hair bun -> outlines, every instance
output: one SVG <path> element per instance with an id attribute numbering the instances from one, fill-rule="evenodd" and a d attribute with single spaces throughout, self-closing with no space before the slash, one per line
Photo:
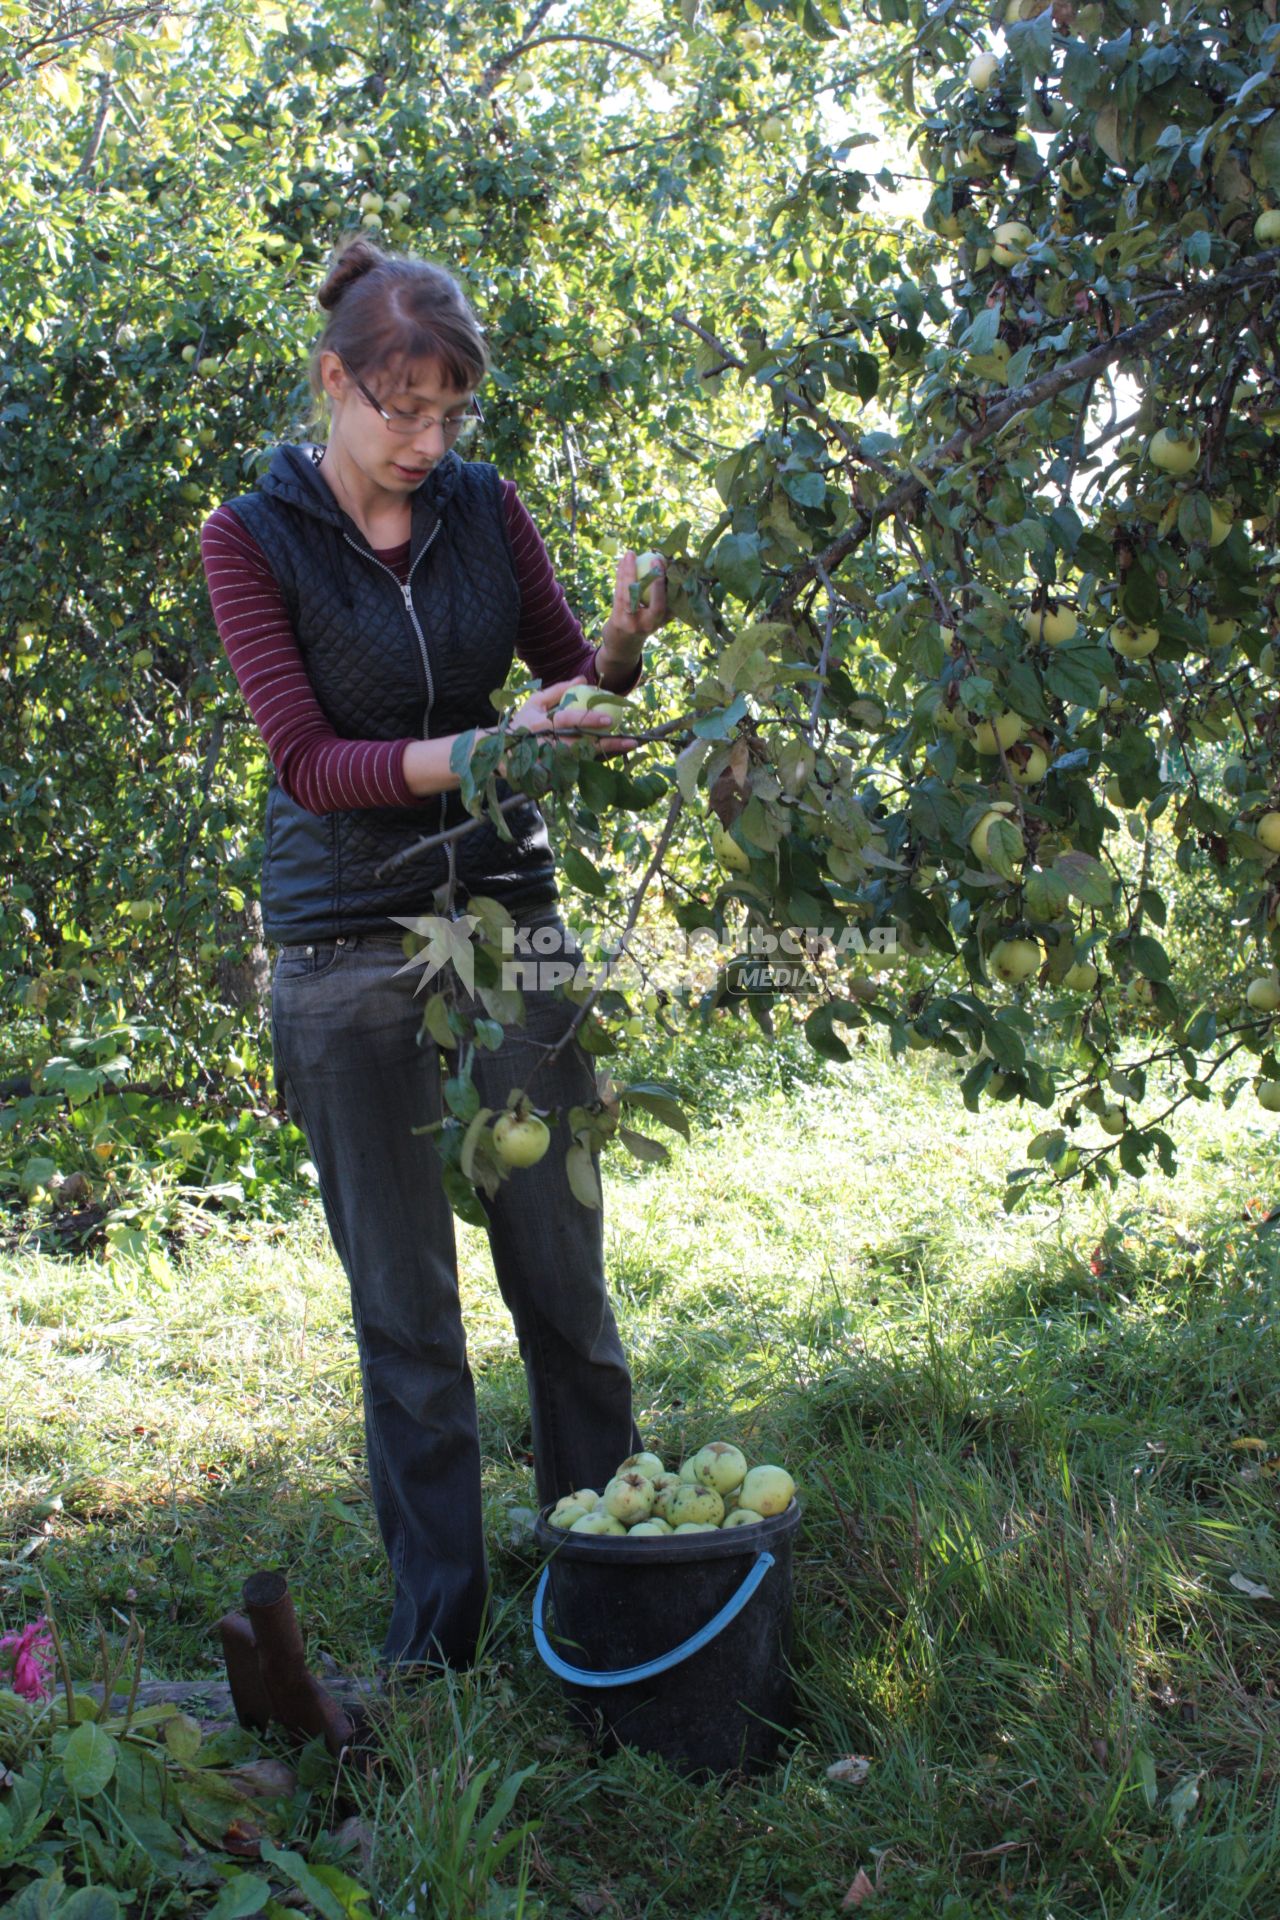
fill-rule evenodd
<path id="1" fill-rule="evenodd" d="M 335 252 L 325 278 L 317 294 L 318 304 L 327 311 L 334 308 L 348 287 L 384 262 L 387 256 L 365 236 L 356 234 Z"/>

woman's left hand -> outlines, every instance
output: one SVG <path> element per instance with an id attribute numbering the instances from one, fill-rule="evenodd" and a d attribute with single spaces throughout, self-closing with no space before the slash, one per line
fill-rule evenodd
<path id="1" fill-rule="evenodd" d="M 641 604 L 633 613 L 631 589 L 637 578 L 637 554 L 628 549 L 619 557 L 612 610 L 604 628 L 603 641 L 606 647 L 612 639 L 621 643 L 637 658 L 644 639 L 669 620 L 666 592 L 665 561 L 659 555 L 660 571 L 652 580 L 648 604 Z"/>

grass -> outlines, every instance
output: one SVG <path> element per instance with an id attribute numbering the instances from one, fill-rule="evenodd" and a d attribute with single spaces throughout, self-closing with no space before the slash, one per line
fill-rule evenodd
<path id="1" fill-rule="evenodd" d="M 672 1458 L 717 1433 L 793 1466 L 805 1505 L 796 1594 L 797 1731 L 772 1775 L 707 1788 L 642 1755 L 592 1756 L 531 1649 L 528 1622 L 535 1559 L 513 1511 L 532 1502 L 523 1375 L 480 1234 L 461 1230 L 466 1310 L 480 1400 L 494 1588 L 493 1634 L 474 1674 L 430 1685 L 387 1716 L 379 1761 L 350 1791 L 377 1830 L 370 1879 L 391 1914 L 754 1920 L 833 1914 L 861 1871 L 874 1916 L 1063 1920 L 1275 1920 L 1280 1879 L 1280 1552 L 1275 1529 L 1280 1448 L 1280 1252 L 1246 1209 L 1276 1200 L 1274 1135 L 1251 1104 L 1197 1114 L 1178 1176 L 1002 1213 L 1004 1170 L 1042 1119 L 1007 1106 L 966 1114 L 943 1062 L 890 1064 L 872 1049 L 838 1071 L 720 1078 L 720 1109 L 665 1169 L 612 1163 L 607 1196 L 610 1271 L 647 1439 Z M 165 1269 L 11 1259 L 0 1342 L 8 1547 L 0 1575 L 3 1624 L 40 1609 L 42 1580 L 85 1672 L 94 1616 L 118 1631 L 137 1612 L 157 1678 L 206 1673 L 217 1664 L 211 1626 L 255 1566 L 287 1565 L 312 1650 L 367 1671 L 386 1615 L 386 1580 L 364 1476 L 358 1378 L 343 1276 L 314 1198 L 282 1225 L 216 1230 Z M 858 1753 L 871 1763 L 860 1787 L 829 1780 L 831 1762 Z"/>

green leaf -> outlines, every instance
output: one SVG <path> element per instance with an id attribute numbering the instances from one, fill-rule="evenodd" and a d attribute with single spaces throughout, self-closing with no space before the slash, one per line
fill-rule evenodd
<path id="1" fill-rule="evenodd" d="M 574 1142 L 567 1151 L 565 1158 L 566 1171 L 571 1191 L 580 1202 L 590 1208 L 598 1210 L 601 1204 L 598 1176 L 594 1159 L 589 1150 L 580 1142 Z"/>
<path id="2" fill-rule="evenodd" d="M 1072 896 L 1083 905 L 1103 909 L 1112 904 L 1113 883 L 1107 871 L 1097 859 L 1079 850 L 1070 850 L 1058 856 L 1050 870 L 1057 873 L 1066 883 Z"/>
<path id="3" fill-rule="evenodd" d="M 729 593 L 749 605 L 760 592 L 763 581 L 759 536 L 754 532 L 724 534 L 713 550 L 710 563 L 712 570 Z"/>
<path id="4" fill-rule="evenodd" d="M 826 496 L 826 483 L 822 474 L 812 471 L 785 473 L 781 476 L 784 489 L 793 500 L 806 507 L 817 508 L 824 504 Z"/>
<path id="5" fill-rule="evenodd" d="M 260 1842 L 260 1854 L 263 1861 L 283 1877 L 289 1880 L 325 1920 L 348 1920 L 342 1903 L 332 1891 L 319 1880 L 301 1854 L 291 1849 L 277 1848 L 265 1835 Z"/>
<path id="6" fill-rule="evenodd" d="M 58 1920 L 119 1920 L 123 1909 L 116 1893 L 104 1887 L 89 1885 L 79 1889 L 69 1895 L 58 1909 Z"/>
<path id="7" fill-rule="evenodd" d="M 193 1761 L 200 1748 L 203 1736 L 200 1723 L 191 1716 L 183 1712 L 170 1717 L 164 1725 L 162 1738 L 169 1752 L 175 1759 L 185 1762 Z"/>
<path id="8" fill-rule="evenodd" d="M 865 1019 L 864 1011 L 855 1003 L 841 998 L 820 1004 L 805 1019 L 805 1034 L 814 1051 L 823 1057 L 839 1062 L 848 1061 L 851 1057 L 850 1051 L 841 1037 L 834 1032 L 835 1022 L 851 1026 L 861 1026 Z"/>
<path id="9" fill-rule="evenodd" d="M 348 1920 L 368 1920 L 371 1897 L 371 1893 L 338 1867 L 325 1864 L 313 1864 L 311 1870 L 315 1878 L 333 1893 L 340 1902 Z"/>
<path id="10" fill-rule="evenodd" d="M 632 1155 L 640 1161 L 648 1163 L 667 1163 L 670 1158 L 669 1150 L 659 1142 L 621 1124 L 617 1131 L 617 1136 Z"/>
<path id="11" fill-rule="evenodd" d="M 1152 1810 L 1156 1806 L 1158 1798 L 1157 1778 L 1154 1758 L 1148 1749 L 1140 1747 L 1134 1750 L 1133 1760 L 1138 1779 L 1147 1807 Z"/>
<path id="12" fill-rule="evenodd" d="M 689 1121 L 677 1100 L 666 1088 L 649 1084 L 634 1083 L 620 1090 L 619 1097 L 623 1105 L 636 1105 L 682 1135 L 687 1141 L 690 1137 Z"/>
<path id="13" fill-rule="evenodd" d="M 68 1737 L 62 1756 L 62 1772 L 72 1792 L 82 1797 L 91 1797 L 101 1792 L 111 1780 L 116 1768 L 118 1745 L 114 1738 L 106 1734 L 93 1722 L 85 1722 L 74 1729 Z"/>
<path id="14" fill-rule="evenodd" d="M 449 1050 L 457 1049 L 459 1041 L 450 1024 L 448 1003 L 443 993 L 436 993 L 426 1001 L 423 1012 L 423 1026 L 432 1039 L 442 1048 Z"/>
<path id="15" fill-rule="evenodd" d="M 263 1876 L 238 1870 L 228 1878 L 206 1916 L 206 1920 L 243 1920 L 262 1911 L 271 1897 L 271 1885 Z"/>
<path id="16" fill-rule="evenodd" d="M 582 891 L 597 897 L 602 896 L 607 892 L 607 883 L 598 869 L 579 848 L 571 843 L 565 843 L 560 850 L 560 859 L 563 872 L 570 883 Z"/>

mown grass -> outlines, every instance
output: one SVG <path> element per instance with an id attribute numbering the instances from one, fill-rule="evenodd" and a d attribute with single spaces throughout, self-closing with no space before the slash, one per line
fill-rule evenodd
<path id="1" fill-rule="evenodd" d="M 352 1791 L 377 1824 L 371 1879 L 390 1913 L 761 1920 L 836 1913 L 860 1870 L 874 1887 L 862 1910 L 896 1919 L 1017 1914 L 1028 1920 L 1275 1920 L 1280 1879 L 1280 1601 L 1250 1596 L 1232 1576 L 1280 1596 L 1273 1448 L 1280 1455 L 1279 1270 L 1274 1229 L 1254 1223 L 1280 1183 L 1270 1124 L 1251 1105 L 1196 1115 L 1178 1177 L 1001 1212 L 1004 1171 L 1040 1118 L 1005 1106 L 967 1115 L 943 1063 L 891 1065 L 872 1050 L 832 1073 L 724 1072 L 719 1109 L 665 1170 L 612 1166 L 607 1198 L 610 1268 L 647 1438 L 673 1458 L 716 1433 L 793 1466 L 805 1504 L 796 1594 L 798 1728 L 775 1772 L 758 1781 L 696 1786 L 644 1755 L 591 1756 L 531 1649 L 528 1620 L 535 1558 L 511 1512 L 532 1502 L 527 1411 L 516 1347 L 478 1233 L 461 1232 L 467 1317 L 481 1406 L 495 1603 L 487 1656 L 472 1676 L 429 1685 L 385 1717 L 381 1760 Z M 94 1616 L 118 1628 L 132 1609 L 147 1628 L 149 1670 L 170 1679 L 215 1666 L 211 1626 L 255 1566 L 286 1565 L 314 1652 L 368 1671 L 386 1612 L 386 1580 L 364 1481 L 358 1378 L 343 1277 L 316 1201 L 280 1229 L 218 1229 L 161 1275 L 35 1258 L 11 1261 L 5 1284 L 3 1476 L 11 1536 L 1 1580 L 3 1622 L 39 1608 L 43 1581 L 86 1671 Z M 863 1786 L 832 1783 L 827 1766 L 850 1753 L 871 1761 Z M 508 1819 L 487 1839 L 478 1823 L 524 1768 Z M 505 1859 L 493 1846 L 529 1823 Z"/>

